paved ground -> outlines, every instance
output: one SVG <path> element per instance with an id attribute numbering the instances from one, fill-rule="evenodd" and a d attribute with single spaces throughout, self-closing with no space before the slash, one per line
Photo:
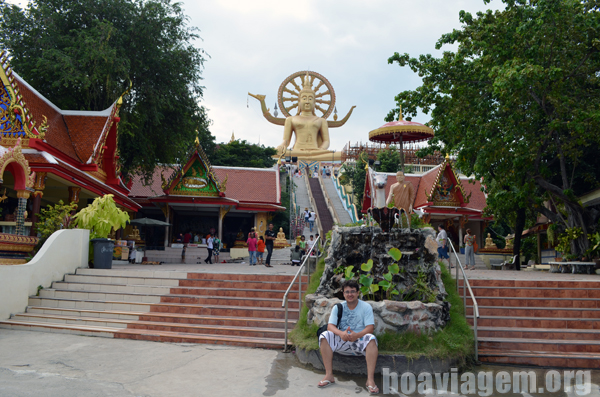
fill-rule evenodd
<path id="1" fill-rule="evenodd" d="M 174 344 L 90 337 L 70 335 L 0 329 L 0 396 L 49 396 L 53 397 L 92 396 L 288 396 L 336 396 L 367 395 L 366 389 L 358 387 L 365 385 L 366 379 L 359 377 L 346 378 L 338 377 L 336 386 L 320 391 L 315 387 L 324 375 L 308 369 L 299 364 L 292 353 L 268 350 L 197 344 Z"/>

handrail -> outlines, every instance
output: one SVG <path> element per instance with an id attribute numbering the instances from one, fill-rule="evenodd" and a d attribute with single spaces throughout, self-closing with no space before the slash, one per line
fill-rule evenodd
<path id="1" fill-rule="evenodd" d="M 478 349 L 477 326 L 477 318 L 479 318 L 479 314 L 478 305 L 465 272 L 461 262 L 455 249 L 450 239 L 447 240 L 455 255 L 457 261 L 456 272 L 456 286 L 458 292 L 458 279 L 459 273 L 458 269 L 460 268 L 463 276 L 463 303 L 465 311 L 465 316 L 467 311 L 466 302 L 466 288 L 468 288 L 469 293 L 473 302 L 474 336 L 475 340 L 475 356 L 476 362 L 479 362 L 478 357 Z"/>
<path id="2" fill-rule="evenodd" d="M 307 261 L 310 257 L 311 252 L 316 248 L 321 237 L 320 235 L 312 245 L 310 249 L 306 254 L 305 258 L 293 279 L 287 289 L 283 297 L 282 307 L 285 307 L 285 333 L 284 352 L 288 352 L 288 295 L 290 291 L 293 286 L 293 284 L 301 273 Z M 302 307 L 302 277 L 300 276 L 299 281 L 298 292 L 299 312 Z M 310 282 L 310 266 L 307 271 L 308 277 L 307 283 Z M 315 254 L 316 261 L 318 258 Z"/>
<path id="3" fill-rule="evenodd" d="M 346 210 L 354 223 L 358 221 L 358 212 L 355 204 L 350 204 L 350 199 L 345 187 L 339 183 L 339 177 L 332 176 L 333 181 L 338 195 L 342 201 Z"/>

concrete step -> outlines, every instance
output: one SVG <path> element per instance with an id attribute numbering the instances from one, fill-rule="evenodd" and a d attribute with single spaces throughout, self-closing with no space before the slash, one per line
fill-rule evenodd
<path id="1" fill-rule="evenodd" d="M 563 368 L 590 368 L 595 369 L 600 368 L 600 355 L 593 353 L 571 352 L 558 353 L 554 352 L 507 351 L 500 352 L 493 350 L 479 349 L 479 356 L 480 361 L 491 364 L 503 364 L 525 366 L 533 366 Z"/>
<path id="2" fill-rule="evenodd" d="M 525 298 L 529 297 L 534 298 L 577 298 L 600 299 L 600 289 L 596 288 L 576 288 L 538 287 L 534 288 L 512 287 L 500 287 L 478 286 L 472 286 L 472 290 L 476 298 L 480 296 L 495 297 L 504 297 L 508 298 L 513 297 Z M 462 297 L 462 288 L 460 288 L 459 293 Z M 471 296 L 467 291 L 467 297 Z"/>
<path id="3" fill-rule="evenodd" d="M 76 299 L 48 297 L 35 297 L 30 297 L 29 302 L 31 306 L 53 307 L 60 308 L 83 309 L 128 311 L 143 312 L 175 313 L 180 314 L 211 315 L 223 316 L 222 315 L 247 317 L 266 318 L 284 318 L 284 309 L 280 307 L 262 307 L 240 306 L 217 305 L 205 304 L 201 305 L 195 304 L 173 303 L 158 303 L 132 302 L 97 300 L 90 300 L 84 301 Z M 298 308 L 291 308 L 288 310 L 289 318 L 298 319 Z"/>
<path id="4" fill-rule="evenodd" d="M 284 290 L 260 290 L 249 288 L 224 288 L 202 287 L 170 287 L 150 285 L 129 285 L 88 283 L 82 282 L 69 282 L 59 281 L 53 283 L 52 288 L 55 289 L 77 291 L 111 292 L 130 293 L 143 293 L 163 295 L 173 294 L 178 295 L 199 295 L 222 296 L 230 296 L 243 297 L 248 296 L 270 298 L 283 298 Z M 298 295 L 297 288 L 293 288 L 288 295 L 289 299 L 297 299 Z M 307 286 L 303 286 L 304 291 Z"/>
<path id="5" fill-rule="evenodd" d="M 570 340 L 574 339 L 583 340 L 600 340 L 600 329 L 576 329 L 554 328 L 530 328 L 508 327 L 500 327 L 478 326 L 478 337 L 487 338 L 511 338 L 534 339 L 549 339 Z"/>
<path id="6" fill-rule="evenodd" d="M 576 329 L 600 329 L 600 319 L 572 318 L 533 317 L 496 316 L 480 316 L 478 319 L 478 327 L 483 326 L 492 327 L 500 325 L 503 327 L 532 328 Z M 467 318 L 469 324 L 473 325 L 473 320 L 472 315 L 468 315 Z"/>
<path id="7" fill-rule="evenodd" d="M 217 325 L 197 324 L 166 322 L 144 321 L 134 321 L 118 319 L 112 319 L 93 317 L 77 317 L 61 315 L 54 315 L 31 313 L 24 313 L 13 316 L 12 320 L 17 321 L 22 321 L 45 322 L 57 324 L 68 324 L 85 325 L 118 328 L 142 329 L 175 332 L 230 335 L 266 338 L 284 338 L 284 330 L 280 328 L 256 327 Z"/>
<path id="8" fill-rule="evenodd" d="M 221 325 L 237 327 L 254 327 L 277 328 L 285 328 L 285 319 L 230 316 L 200 315 L 182 314 L 123 311 L 112 310 L 108 311 L 83 309 L 54 308 L 30 306 L 25 314 L 38 314 L 54 316 L 62 316 L 77 317 L 79 316 L 101 318 L 110 320 L 119 319 L 131 321 L 167 322 L 192 324 Z M 288 319 L 288 328 L 292 329 L 297 320 L 295 319 Z"/>
<path id="9" fill-rule="evenodd" d="M 53 289 L 45 289 L 40 290 L 39 297 L 46 298 L 62 298 L 86 301 L 90 300 L 95 301 L 131 302 L 154 303 L 183 303 L 201 305 L 249 306 L 260 307 L 282 307 L 283 291 L 278 298 L 274 298 L 243 296 L 215 296 L 180 294 L 170 294 L 164 295 L 145 293 L 127 292 L 112 292 Z M 289 299 L 288 307 L 293 308 L 297 308 L 299 304 L 296 292 L 296 300 Z"/>
<path id="10" fill-rule="evenodd" d="M 144 340 L 161 342 L 180 343 L 196 343 L 223 344 L 247 347 L 272 348 L 280 348 L 284 340 L 273 338 L 244 337 L 234 336 L 226 336 L 211 334 L 187 334 L 176 332 L 151 330 L 137 329 L 127 329 L 69 324 L 56 324 L 40 322 L 25 322 L 10 320 L 0 322 L 0 327 L 3 328 L 32 331 L 70 333 L 79 335 L 98 336 L 113 338 Z"/>
<path id="11" fill-rule="evenodd" d="M 526 338 L 498 338 L 480 337 L 478 339 L 480 348 L 487 351 L 519 351 L 542 352 L 553 352 L 557 353 L 570 352 L 576 352 L 593 353 L 597 354 L 600 360 L 600 341 L 586 340 L 569 340 L 565 339 L 557 340 Z"/>
<path id="12" fill-rule="evenodd" d="M 549 298 L 515 297 L 476 296 L 475 299 L 480 307 L 490 306 L 499 307 L 535 307 L 558 308 L 579 308 L 600 309 L 600 299 L 594 298 Z M 472 305 L 472 300 L 470 296 L 467 299 L 467 305 Z"/>
<path id="13" fill-rule="evenodd" d="M 587 288 L 596 289 L 600 288 L 600 281 L 561 281 L 539 280 L 498 280 L 476 279 L 469 279 L 470 287 L 509 287 L 525 289 L 547 288 L 560 289 L 564 288 L 569 289 L 583 289 Z M 462 286 L 464 280 L 460 279 L 458 284 Z"/>
<path id="14" fill-rule="evenodd" d="M 483 306 L 479 305 L 479 312 L 480 316 L 500 316 L 525 317 L 564 318 L 596 319 L 600 319 L 600 309 L 576 308 L 538 307 L 497 306 Z M 466 315 L 473 315 L 473 310 L 472 306 L 467 306 Z"/>
<path id="15" fill-rule="evenodd" d="M 103 284 L 108 285 L 112 284 L 117 285 L 139 285 L 162 286 L 178 286 L 181 279 L 169 278 L 136 277 L 116 276 L 88 275 L 84 274 L 76 274 L 72 275 L 68 274 L 64 278 L 65 283 L 66 282 L 97 284 Z"/>

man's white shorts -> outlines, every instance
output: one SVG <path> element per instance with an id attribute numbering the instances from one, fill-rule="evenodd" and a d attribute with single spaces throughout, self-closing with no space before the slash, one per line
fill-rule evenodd
<path id="1" fill-rule="evenodd" d="M 340 336 L 337 335 L 330 331 L 324 331 L 319 338 L 319 345 L 324 338 L 333 351 L 343 355 L 349 355 L 353 356 L 362 355 L 366 355 L 366 348 L 370 341 L 374 340 L 377 345 L 377 338 L 372 334 L 366 334 L 359 339 L 353 342 L 347 341 L 343 341 Z"/>

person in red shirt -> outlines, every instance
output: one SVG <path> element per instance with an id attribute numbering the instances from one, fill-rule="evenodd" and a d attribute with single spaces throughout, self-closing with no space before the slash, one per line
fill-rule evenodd
<path id="1" fill-rule="evenodd" d="M 187 231 L 183 238 L 183 243 L 186 244 L 190 243 L 192 239 L 192 235 L 190 231 Z"/>
<path id="2" fill-rule="evenodd" d="M 260 236 L 258 241 L 257 248 L 257 260 L 261 266 L 262 264 L 263 266 L 263 257 L 266 245 L 264 240 L 263 236 Z"/>
<path id="3" fill-rule="evenodd" d="M 256 265 L 256 258 L 257 242 L 256 233 L 252 231 L 249 235 L 247 241 L 249 256 L 249 265 L 252 266 Z"/>

